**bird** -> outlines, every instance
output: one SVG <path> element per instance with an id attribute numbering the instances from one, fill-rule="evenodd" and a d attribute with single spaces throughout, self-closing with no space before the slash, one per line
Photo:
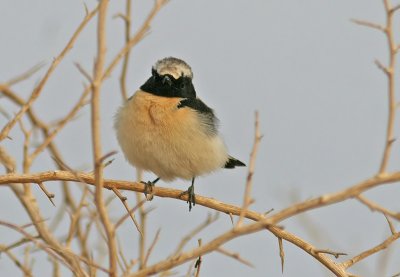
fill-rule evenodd
<path id="1" fill-rule="evenodd" d="M 117 140 L 127 161 L 138 169 L 153 172 L 157 177 L 154 181 L 142 182 L 146 185 L 145 190 L 145 196 L 160 179 L 167 182 L 177 179 L 191 180 L 191 186 L 182 194 L 188 194 L 189 212 L 196 203 L 194 188 L 195 178 L 223 168 L 234 168 L 238 166 L 246 166 L 243 162 L 229 155 L 225 144 L 218 131 L 219 121 L 213 110 L 204 103 L 197 95 L 193 83 L 193 73 L 191 67 L 181 59 L 173 57 L 166 57 L 156 62 L 152 68 L 150 77 L 116 112 L 114 123 Z"/>

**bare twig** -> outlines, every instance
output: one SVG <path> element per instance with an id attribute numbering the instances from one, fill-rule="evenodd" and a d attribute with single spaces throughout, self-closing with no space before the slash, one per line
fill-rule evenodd
<path id="1" fill-rule="evenodd" d="M 326 254 L 332 255 L 333 256 L 337 259 L 341 256 L 347 255 L 346 253 L 333 251 L 328 249 L 314 249 L 313 251 L 317 254 L 321 253 Z"/>
<path id="2" fill-rule="evenodd" d="M 363 20 L 353 19 L 351 19 L 352 22 L 356 24 L 364 26 L 375 29 L 380 31 L 385 32 L 385 27 L 379 24 Z"/>
<path id="3" fill-rule="evenodd" d="M 196 270 L 195 277 L 199 277 L 200 275 L 200 271 L 202 263 L 202 256 L 200 255 L 196 261 L 195 266 Z M 200 248 L 202 244 L 202 239 L 198 239 L 198 244 Z"/>
<path id="4" fill-rule="evenodd" d="M 198 226 L 188 234 L 182 238 L 182 239 L 175 251 L 173 255 L 178 255 L 183 249 L 188 242 L 189 241 L 195 236 L 207 227 L 218 219 L 219 215 L 217 212 L 213 217 L 212 214 L 208 214 L 208 215 L 205 221 Z"/>
<path id="5" fill-rule="evenodd" d="M 216 251 L 224 255 L 232 258 L 250 267 L 254 267 L 254 265 L 249 261 L 243 258 L 238 254 L 240 253 L 236 253 L 229 251 L 222 247 L 220 247 L 216 249 Z"/>
<path id="6" fill-rule="evenodd" d="M 358 200 L 365 205 L 370 209 L 373 211 L 378 211 L 382 213 L 395 219 L 400 221 L 400 213 L 396 212 L 398 213 L 389 210 L 370 200 L 364 196 L 363 195 L 360 195 L 356 196 L 357 199 Z"/>
<path id="7" fill-rule="evenodd" d="M 135 218 L 134 213 L 135 212 L 131 212 L 127 203 L 127 198 L 123 196 L 119 190 L 115 188 L 112 188 L 112 190 L 117 196 L 121 201 L 125 208 L 128 214 L 131 218 L 136 228 L 142 237 L 143 235 L 141 232 L 141 231 L 140 227 Z M 116 227 L 118 225 L 115 225 L 115 229 Z"/>
<path id="8" fill-rule="evenodd" d="M 236 226 L 240 226 L 241 225 L 244 218 L 244 215 L 252 201 L 251 196 L 252 183 L 255 167 L 255 165 L 256 157 L 259 145 L 260 142 L 262 137 L 260 133 L 259 124 L 259 114 L 257 110 L 255 113 L 255 129 L 254 142 L 252 150 L 250 156 L 249 168 L 246 183 L 245 190 L 242 207 L 242 211 L 241 211 L 239 219 Z"/>
<path id="9" fill-rule="evenodd" d="M 143 263 L 143 267 L 146 267 L 148 260 L 155 246 L 158 241 L 161 229 L 158 229 L 152 243 L 151 244 L 145 256 L 144 262 Z"/>
<path id="10" fill-rule="evenodd" d="M 99 6 L 99 10 L 97 30 L 97 44 L 98 50 L 95 66 L 92 87 L 91 110 L 92 143 L 93 149 L 93 159 L 95 178 L 96 189 L 95 192 L 95 203 L 100 216 L 101 222 L 107 237 L 110 277 L 114 277 L 117 276 L 117 247 L 115 237 L 115 229 L 109 218 L 104 202 L 103 195 L 103 169 L 101 144 L 100 127 L 100 93 L 105 60 L 106 46 L 106 21 L 107 9 L 109 1 L 107 0 L 101 0 Z"/>
<path id="11" fill-rule="evenodd" d="M 35 65 L 31 68 L 19 75 L 5 82 L 6 85 L 8 86 L 12 86 L 18 83 L 27 79 L 33 75 L 37 72 L 42 68 L 43 68 L 45 64 L 46 63 L 42 62 Z"/>
<path id="12" fill-rule="evenodd" d="M 283 242 L 282 238 L 278 237 L 279 253 L 280 258 L 281 262 L 281 270 L 283 274 L 284 268 L 284 261 L 285 255 L 284 253 Z"/>
<path id="13" fill-rule="evenodd" d="M 2 245 L 0 245 L 0 253 L 3 252 L 10 258 L 13 262 L 24 274 L 24 276 L 28 276 L 31 277 L 33 276 L 31 270 L 18 260 L 18 259 L 6 246 Z"/>
<path id="14" fill-rule="evenodd" d="M 365 251 L 354 257 L 346 261 L 341 264 L 346 269 L 350 267 L 356 263 L 382 250 L 387 248 L 388 246 L 399 238 L 400 238 L 400 232 L 396 232 L 398 233 L 395 233 L 383 242 L 380 244 L 370 249 Z"/>
<path id="15" fill-rule="evenodd" d="M 134 207 L 128 211 L 128 213 L 121 217 L 115 224 L 115 229 L 118 229 L 122 224 L 128 217 L 131 217 L 131 214 L 135 212 L 138 209 L 144 205 L 145 202 L 146 204 L 146 200 L 142 200 Z M 141 228 L 139 227 L 140 228 L 140 232 L 142 232 Z M 142 236 L 144 235 L 143 233 Z"/>
<path id="16" fill-rule="evenodd" d="M 130 53 L 130 49 L 129 49 L 124 57 L 121 75 L 120 78 L 120 82 L 122 97 L 125 102 L 128 99 L 128 95 L 126 85 L 126 79 L 129 61 Z M 126 9 L 125 14 L 121 17 L 124 19 L 125 25 L 125 43 L 129 43 L 130 38 L 131 34 L 131 0 L 126 0 Z"/>
<path id="17" fill-rule="evenodd" d="M 388 118 L 386 136 L 386 141 L 381 163 L 379 171 L 379 174 L 385 174 L 389 162 L 391 151 L 393 145 L 394 139 L 394 128 L 396 107 L 395 90 L 395 78 L 397 46 L 395 40 L 393 30 L 393 14 L 391 4 L 389 0 L 384 0 L 384 4 L 386 13 L 386 21 L 385 34 L 387 39 L 387 43 L 389 52 L 389 64 L 387 68 L 388 90 Z"/>
<path id="18" fill-rule="evenodd" d="M 53 200 L 53 199 L 55 196 L 54 194 L 49 192 L 42 183 L 39 182 L 38 184 L 42 191 L 45 193 L 49 200 L 53 205 L 54 207 L 55 205 L 55 204 Z"/>
<path id="19" fill-rule="evenodd" d="M 14 118 L 5 125 L 0 133 L 0 141 L 4 140 L 8 135 L 8 134 L 15 124 L 19 121 L 22 116 L 31 106 L 40 94 L 51 75 L 62 60 L 68 52 L 73 46 L 77 38 L 81 32 L 97 12 L 97 8 L 96 8 L 86 16 L 73 35 L 65 47 L 57 57 L 53 61 L 45 75 L 37 86 L 33 91 L 30 97 L 26 103 L 21 107 L 20 111 L 16 114 Z"/>

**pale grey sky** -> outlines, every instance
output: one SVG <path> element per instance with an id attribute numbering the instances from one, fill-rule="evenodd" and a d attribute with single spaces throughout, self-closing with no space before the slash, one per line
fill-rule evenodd
<path id="1" fill-rule="evenodd" d="M 231 154 L 247 163 L 253 140 L 254 110 L 260 110 L 261 129 L 264 136 L 258 155 L 253 191 L 255 202 L 252 207 L 256 211 L 279 210 L 297 201 L 339 190 L 374 175 L 378 170 L 384 143 L 387 107 L 386 78 L 372 62 L 377 58 L 386 63 L 387 55 L 385 37 L 377 32 L 351 23 L 351 17 L 384 23 L 382 0 L 301 1 L 255 0 L 251 1 L 171 0 L 153 21 L 151 32 L 132 52 L 129 70 L 128 88 L 131 95 L 146 80 L 155 61 L 166 56 L 174 56 L 187 60 L 194 72 L 194 85 L 199 96 L 215 110 L 221 122 L 221 130 Z M 7 80 L 39 62 L 45 61 L 47 66 L 63 47 L 84 15 L 82 1 L 38 0 L 2 0 L 0 4 L 0 82 Z M 372 212 L 353 200 L 307 213 L 281 223 L 290 231 L 319 247 L 356 254 L 383 241 L 390 233 L 382 215 Z M 77 61 L 90 71 L 96 53 L 94 20 L 80 36 L 74 48 L 53 75 L 34 107 L 43 119 L 56 119 L 66 113 L 81 94 L 83 78 L 73 64 Z M 281 276 L 277 239 L 271 233 L 263 232 L 238 239 L 226 245 L 229 250 L 236 251 L 254 263 L 255 268 L 249 268 L 217 253 L 205 256 L 202 268 L 202 276 Z M 186 203 L 167 199 L 157 198 L 146 206 L 156 206 L 149 219 L 150 238 L 161 227 L 161 237 L 150 263 L 154 263 L 169 254 L 181 237 L 204 219 L 209 211 L 197 205 L 189 214 Z M 62 148 L 62 153 L 69 165 L 76 168 L 89 169 L 91 164 L 89 109 L 85 108 L 79 118 L 62 131 L 56 141 Z M 247 168 L 222 171 L 197 180 L 196 193 L 237 205 L 241 205 Z M 105 83 L 102 92 L 102 136 L 104 152 L 119 150 L 112 127 L 113 115 L 121 102 L 118 79 L 119 67 Z M 286 257 L 284 276 L 332 276 L 318 262 L 292 245 L 284 243 Z M 123 28 L 121 20 L 110 17 L 123 10 L 125 0 L 110 1 L 108 32 L 108 62 L 123 44 Z M 370 258 L 354 268 L 352 272 L 362 276 L 389 276 L 399 272 L 400 247 L 398 243 L 392 245 L 388 271 L 383 275 L 375 271 L 380 254 Z M 23 225 L 28 219 L 20 205 L 7 188 L 0 188 L 0 219 Z M 400 187 L 393 185 L 378 189 L 367 195 L 391 209 L 400 210 Z M 105 177 L 130 180 L 134 179 L 134 171 L 119 152 L 114 163 L 105 170 Z M 221 214 L 217 223 L 199 235 L 205 241 L 231 227 L 229 216 Z M 136 230 L 126 223 L 121 233 L 126 252 L 135 255 L 137 246 Z M 138 27 L 152 5 L 152 0 L 133 3 L 134 29 Z M 0 276 L 20 274 L 18 269 L 4 256 L 0 256 Z M 17 128 L 10 134 L 15 140 L 4 142 L 9 149 L 20 156 L 21 135 Z M 29 80 L 15 87 L 26 98 L 44 70 Z M 39 255 L 33 271 L 40 277 L 50 273 L 44 255 Z M 53 217 L 56 211 L 42 194 L 36 191 L 46 217 Z M 33 166 L 34 171 L 53 169 L 52 161 L 44 155 Z M 0 226 L 0 245 L 19 238 L 16 234 Z M 158 185 L 186 189 L 188 182 L 177 181 Z M 15 113 L 17 108 L 1 97 L 0 106 Z M 391 160 L 390 170 L 398 170 L 399 155 Z M 117 200 L 113 206 L 115 216 L 124 211 Z M 57 194 L 59 185 L 55 183 L 47 187 Z M 322 238 L 313 237 L 309 229 L 322 233 Z M 133 205 L 134 194 L 125 192 Z M 186 272 L 186 265 L 179 268 L 180 276 Z M 88 7 L 93 7 L 97 1 L 87 0 Z M 399 144 L 395 143 L 393 153 L 399 153 Z M 54 200 L 59 207 L 62 200 L 60 196 Z M 188 246 L 198 245 L 195 238 Z M 0 117 L 1 127 L 7 121 Z M 150 173 L 145 178 L 154 179 Z"/>

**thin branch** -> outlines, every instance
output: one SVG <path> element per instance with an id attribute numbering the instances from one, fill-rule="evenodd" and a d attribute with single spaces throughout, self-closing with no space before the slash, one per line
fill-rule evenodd
<path id="1" fill-rule="evenodd" d="M 143 263 L 143 267 L 146 267 L 148 260 L 155 246 L 159 239 L 159 234 L 160 236 L 161 229 L 158 229 L 152 243 L 151 244 L 145 256 L 144 262 Z"/>
<path id="2" fill-rule="evenodd" d="M 142 25 L 136 33 L 125 45 L 118 53 L 109 65 L 105 71 L 105 72 L 102 78 L 107 78 L 118 63 L 130 50 L 133 47 L 139 42 L 141 41 L 149 29 L 152 21 L 161 8 L 169 1 L 167 0 L 155 0 L 154 5 L 151 11 L 150 12 Z"/>
<path id="3" fill-rule="evenodd" d="M 278 237 L 279 253 L 280 258 L 281 262 L 281 271 L 283 274 L 284 270 L 285 255 L 284 253 L 283 242 L 282 238 Z"/>
<path id="4" fill-rule="evenodd" d="M 127 198 L 123 196 L 119 190 L 115 188 L 112 188 L 112 190 L 117 196 L 121 201 L 125 208 L 128 214 L 131 218 L 137 230 L 142 237 L 143 235 L 141 231 L 139 224 L 138 224 L 134 215 L 134 212 L 131 212 L 127 203 Z M 115 225 L 115 228 L 117 228 L 117 225 Z"/>
<path id="5" fill-rule="evenodd" d="M 200 271 L 202 263 L 202 256 L 200 255 L 196 261 L 195 266 L 196 270 L 195 277 L 199 277 L 200 275 Z M 198 239 L 198 244 L 200 248 L 202 244 L 202 239 Z"/>
<path id="6" fill-rule="evenodd" d="M 211 213 L 209 213 L 205 221 L 198 226 L 188 234 L 182 238 L 182 239 L 175 251 L 173 255 L 178 255 L 183 249 L 188 242 L 189 241 L 195 236 L 207 227 L 213 223 L 218 219 L 219 215 L 217 212 L 213 217 Z"/>
<path id="7" fill-rule="evenodd" d="M 252 150 L 250 156 L 249 168 L 246 183 L 245 190 L 242 207 L 242 211 L 241 211 L 239 219 L 236 226 L 240 226 L 241 225 L 244 218 L 244 215 L 252 201 L 251 196 L 252 183 L 255 167 L 256 156 L 258 151 L 259 145 L 260 142 L 262 137 L 260 133 L 259 122 L 259 114 L 257 110 L 255 113 L 255 129 L 254 142 Z"/>
<path id="8" fill-rule="evenodd" d="M 385 27 L 379 24 L 363 20 L 353 19 L 351 19 L 352 22 L 359 25 L 375 29 L 380 31 L 385 32 Z"/>
<path id="9" fill-rule="evenodd" d="M 216 249 L 216 251 L 224 255 L 232 258 L 250 267 L 254 268 L 254 265 L 249 261 L 241 257 L 239 253 L 237 253 L 229 251 L 222 247 L 220 247 Z"/>
<path id="10" fill-rule="evenodd" d="M 346 269 L 352 266 L 362 260 L 382 250 L 387 248 L 388 246 L 399 238 L 400 238 L 400 232 L 397 232 L 380 244 L 370 249 L 365 251 L 354 257 L 340 264 Z"/>
<path id="11" fill-rule="evenodd" d="M 53 205 L 54 207 L 55 205 L 55 204 L 53 200 L 53 199 L 55 196 L 54 194 L 49 192 L 45 187 L 43 184 L 44 183 L 38 183 L 38 184 L 41 189 L 45 194 L 49 200 Z"/>
<path id="12" fill-rule="evenodd" d="M 65 47 L 57 57 L 53 61 L 45 75 L 34 90 L 26 103 L 22 106 L 20 110 L 11 121 L 8 122 L 3 128 L 0 133 L 0 141 L 4 140 L 8 135 L 10 131 L 13 127 L 20 119 L 25 112 L 31 107 L 34 102 L 39 96 L 44 87 L 51 75 L 54 71 L 58 65 L 73 46 L 76 40 L 81 32 L 97 12 L 98 8 L 96 8 L 86 16 L 73 35 Z"/>
<path id="13" fill-rule="evenodd" d="M 37 72 L 42 68 L 43 68 L 45 64 L 46 63 L 42 62 L 35 65 L 26 71 L 19 75 L 5 82 L 6 85 L 8 86 L 12 86 L 16 84 L 29 78 Z"/>
<path id="14" fill-rule="evenodd" d="M 74 267 L 62 260 L 57 254 L 50 250 L 52 249 L 52 248 L 42 243 L 37 239 L 33 236 L 32 236 L 23 229 L 16 225 L 11 223 L 0 220 L 0 224 L 16 231 L 23 235 L 25 238 L 33 242 L 37 247 L 42 249 L 43 250 L 49 255 L 58 260 L 61 262 L 72 271 L 74 270 Z"/>
<path id="15" fill-rule="evenodd" d="M 397 220 L 400 221 L 400 214 L 398 211 L 397 213 L 389 210 L 370 200 L 364 196 L 363 195 L 359 195 L 355 197 L 358 200 L 366 206 L 372 211 L 376 211 L 380 212 Z"/>
<path id="16" fill-rule="evenodd" d="M 92 78 L 88 72 L 84 69 L 82 65 L 81 65 L 77 62 L 75 63 L 74 63 L 80 73 L 91 83 L 93 82 Z"/>
<path id="17" fill-rule="evenodd" d="M 115 229 L 118 229 L 122 224 L 128 217 L 132 217 L 131 214 L 132 214 L 138 209 L 144 205 L 144 202 L 145 204 L 147 200 L 142 200 L 134 207 L 128 211 L 128 213 L 121 217 L 115 224 Z M 140 232 L 138 233 L 142 233 L 142 236 L 144 236 L 140 227 Z"/>
<path id="18" fill-rule="evenodd" d="M 22 263 L 18 260 L 18 259 L 6 246 L 2 245 L 0 245 L 0 253 L 3 252 L 8 256 L 11 260 L 24 274 L 24 276 L 32 277 L 32 271 Z"/>
<path id="19" fill-rule="evenodd" d="M 385 174 L 389 162 L 391 151 L 393 145 L 394 139 L 394 129 L 396 108 L 395 89 L 395 78 L 396 62 L 397 46 L 395 40 L 393 29 L 393 16 L 394 14 L 392 10 L 391 4 L 389 0 L 384 0 L 384 4 L 386 12 L 386 23 L 385 32 L 387 40 L 388 52 L 389 52 L 387 72 L 388 92 L 388 115 L 386 135 L 386 140 L 381 163 L 379 170 L 379 174 Z"/>
<path id="20" fill-rule="evenodd" d="M 312 250 L 317 254 L 321 253 L 326 254 L 328 254 L 333 256 L 337 259 L 341 256 L 347 255 L 346 253 L 333 251 L 328 249 L 314 249 L 316 250 Z"/>
<path id="21" fill-rule="evenodd" d="M 138 271 L 128 276 L 131 277 L 143 277 L 167 270 L 214 251 L 222 245 L 235 238 L 262 230 L 266 228 L 276 235 L 296 245 L 317 259 L 337 276 L 348 276 L 343 267 L 332 262 L 328 257 L 323 254 L 318 254 L 312 253 L 313 247 L 294 235 L 274 226 L 268 225 L 268 218 L 254 223 L 233 228 L 229 231 L 217 237 L 208 243 L 192 250 L 181 254 L 178 256 L 167 259 Z"/>
<path id="22" fill-rule="evenodd" d="M 125 102 L 128 98 L 127 90 L 126 85 L 126 80 L 128 68 L 130 53 L 130 49 L 129 49 L 124 57 L 121 75 L 120 78 L 120 82 L 122 97 Z M 131 0 L 126 0 L 126 8 L 125 15 L 121 15 L 124 20 L 125 24 L 125 44 L 129 43 L 130 38 L 131 34 Z"/>

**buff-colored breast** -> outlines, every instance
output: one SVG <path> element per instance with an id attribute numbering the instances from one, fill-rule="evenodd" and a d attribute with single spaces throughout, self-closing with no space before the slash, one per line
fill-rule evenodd
<path id="1" fill-rule="evenodd" d="M 228 158 L 227 150 L 221 138 L 217 135 L 212 135 L 205 129 L 207 124 L 202 124 L 201 118 L 196 111 L 189 108 L 176 108 L 182 98 L 159 97 L 139 90 L 134 95 L 125 105 L 120 108 L 116 116 L 115 125 L 118 140 L 126 158 L 131 164 L 139 168 L 153 172 L 160 178 L 168 181 L 177 178 L 189 179 L 205 174 L 223 167 Z"/>

